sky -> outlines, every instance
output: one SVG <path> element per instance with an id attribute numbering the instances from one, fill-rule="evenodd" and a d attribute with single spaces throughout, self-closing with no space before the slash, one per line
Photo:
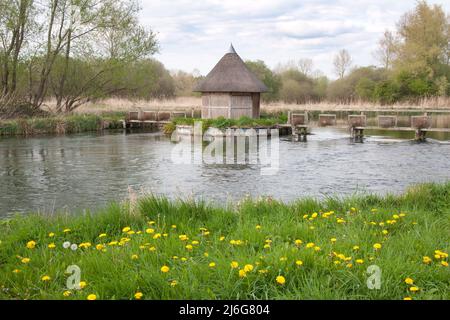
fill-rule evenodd
<path id="1" fill-rule="evenodd" d="M 340 49 L 347 49 L 351 55 L 355 66 L 376 65 L 376 59 L 372 56 L 385 29 L 395 30 L 396 24 L 404 13 L 414 8 L 417 0 L 339 0 L 335 1 L 323 0 L 199 0 L 195 1 L 181 0 L 140 0 L 142 9 L 140 18 L 143 25 L 156 31 L 160 46 L 160 52 L 154 56 L 170 70 L 199 71 L 203 75 L 207 74 L 227 51 L 232 42 L 238 54 L 245 60 L 263 60 L 270 68 L 274 68 L 280 63 L 307 58 L 312 59 L 315 67 L 331 78 L 335 77 L 333 70 L 333 57 Z M 441 4 L 446 12 L 450 12 L 450 0 L 428 0 L 429 4 Z"/>

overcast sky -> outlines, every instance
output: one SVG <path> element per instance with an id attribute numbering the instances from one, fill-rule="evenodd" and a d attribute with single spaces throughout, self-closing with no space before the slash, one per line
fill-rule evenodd
<path id="1" fill-rule="evenodd" d="M 349 51 L 356 65 L 365 65 L 376 64 L 372 54 L 375 49 L 378 41 L 385 29 L 393 29 L 402 14 L 414 8 L 416 0 L 339 0 L 335 1 L 325 0 L 199 0 L 195 1 L 181 0 L 141 0 L 141 20 L 143 24 L 157 31 L 161 49 L 155 57 L 171 70 L 179 69 L 191 72 L 196 68 L 205 76 L 228 49 L 230 42 L 234 43 L 237 53 L 245 60 L 263 60 L 272 68 L 281 62 L 303 58 L 312 58 L 316 68 L 333 77 L 332 58 L 342 47 Z M 427 2 L 442 4 L 446 11 L 450 13 L 450 0 L 430 0 Z"/>

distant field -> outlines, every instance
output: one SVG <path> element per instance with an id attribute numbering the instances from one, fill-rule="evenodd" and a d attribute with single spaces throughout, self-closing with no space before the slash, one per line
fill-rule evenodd
<path id="1" fill-rule="evenodd" d="M 415 104 L 403 103 L 405 104 L 381 105 L 365 103 L 340 104 L 325 102 L 326 103 L 296 104 L 288 104 L 281 102 L 267 104 L 263 102 L 262 107 L 263 111 L 271 112 L 291 110 L 313 110 L 324 111 L 355 110 L 359 111 L 382 110 L 429 110 L 450 111 L 450 98 L 432 98 L 425 99 Z M 152 100 L 148 101 L 142 100 L 107 99 L 94 103 L 87 104 L 77 109 L 78 113 L 124 112 L 128 111 L 140 109 L 148 109 L 175 110 L 200 109 L 201 101 L 201 97 L 180 97 L 170 100 Z M 50 107 L 53 104 L 49 103 Z"/>

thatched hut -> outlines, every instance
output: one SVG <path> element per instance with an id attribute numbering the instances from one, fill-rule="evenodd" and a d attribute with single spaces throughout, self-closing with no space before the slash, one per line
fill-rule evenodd
<path id="1" fill-rule="evenodd" d="M 267 87 L 249 70 L 243 61 L 236 52 L 232 44 L 230 49 L 207 76 L 205 79 L 198 84 L 194 91 L 202 93 L 202 118 L 216 118 L 221 116 L 231 119 L 237 119 L 243 116 L 255 118 L 259 118 L 260 112 L 260 94 L 267 91 Z"/>

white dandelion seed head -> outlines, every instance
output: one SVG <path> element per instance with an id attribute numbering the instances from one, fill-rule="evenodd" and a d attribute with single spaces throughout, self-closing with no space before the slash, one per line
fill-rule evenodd
<path id="1" fill-rule="evenodd" d="M 70 247 L 70 248 L 72 251 L 76 251 L 78 248 L 79 247 L 75 244 L 72 244 Z"/>
<path id="2" fill-rule="evenodd" d="M 62 248 L 68 249 L 71 245 L 71 243 L 67 241 L 65 242 L 64 242 L 62 246 L 64 247 Z"/>

